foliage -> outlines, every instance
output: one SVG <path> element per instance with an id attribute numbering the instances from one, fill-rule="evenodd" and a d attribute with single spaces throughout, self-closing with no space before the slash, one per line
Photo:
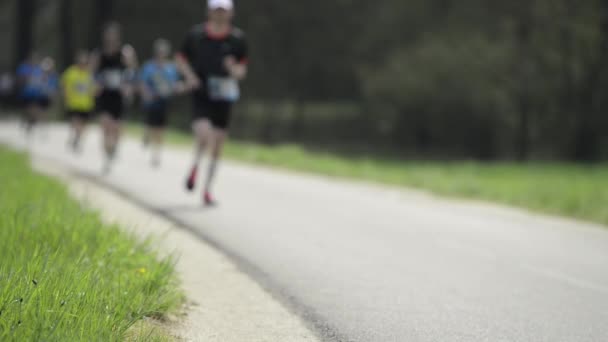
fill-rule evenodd
<path id="1" fill-rule="evenodd" d="M 292 2 L 273 0 L 237 1 L 237 24 L 246 30 L 251 46 L 251 73 L 245 88 L 245 98 L 253 103 L 268 102 L 267 116 L 261 119 L 245 105 L 238 110 L 244 121 L 261 132 L 255 139 L 267 140 L 269 123 L 276 114 L 275 102 L 304 107 L 309 103 L 350 101 L 364 112 L 356 121 L 340 121 L 338 112 L 323 120 L 303 114 L 294 116 L 291 124 L 273 127 L 284 140 L 317 142 L 317 128 L 331 122 L 338 132 L 331 144 L 372 144 L 378 148 L 416 152 L 419 157 L 506 159 L 517 158 L 595 160 L 608 158 L 608 118 L 603 114 L 608 107 L 605 94 L 608 90 L 606 63 L 608 59 L 608 0 L 515 0 L 511 1 L 453 0 L 347 0 Z M 204 1 L 177 0 L 172 2 L 113 1 L 111 17 L 123 22 L 127 40 L 135 46 L 143 59 L 149 55 L 151 43 L 158 36 L 168 37 L 178 47 L 188 27 L 204 19 Z M 97 42 L 98 21 L 95 3 L 107 4 L 109 0 L 73 1 L 75 46 L 90 46 Z M 37 26 L 46 25 L 44 43 L 51 44 L 49 23 L 38 19 Z M 46 3 L 39 8 L 50 17 L 58 10 Z M 343 134 L 343 130 L 354 130 L 356 134 Z"/>

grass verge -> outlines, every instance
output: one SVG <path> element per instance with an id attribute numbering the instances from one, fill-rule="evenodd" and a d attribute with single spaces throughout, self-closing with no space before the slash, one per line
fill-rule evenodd
<path id="1" fill-rule="evenodd" d="M 0 147 L 0 341 L 114 341 L 125 340 L 131 327 L 145 317 L 160 317 L 181 304 L 182 296 L 176 281 L 172 259 L 158 259 L 150 243 L 141 243 L 115 226 L 104 225 L 97 214 L 83 208 L 71 198 L 62 184 L 32 171 L 25 156 Z M 150 334 L 150 340 L 158 340 L 157 336 Z"/>
<path id="2" fill-rule="evenodd" d="M 451 162 L 425 162 L 394 160 L 369 156 L 349 156 L 308 150 L 297 145 L 266 146 L 247 143 L 229 142 L 225 151 L 228 158 L 248 162 L 325 175 L 363 180 L 398 186 L 411 187 L 430 191 L 436 194 L 447 196 L 490 201 L 529 209 L 541 212 L 565 216 L 608 224 L 608 211 L 605 204 L 608 203 L 608 165 L 604 164 L 591 166 L 562 163 L 529 163 L 523 164 L 509 163 Z M 191 144 L 192 140 L 189 135 L 175 131 L 169 131 L 166 140 L 173 144 Z M 133 134 L 141 134 L 141 127 L 133 125 L 128 130 Z"/>

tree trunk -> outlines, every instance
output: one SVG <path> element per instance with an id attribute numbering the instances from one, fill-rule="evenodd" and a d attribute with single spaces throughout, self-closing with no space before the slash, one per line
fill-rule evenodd
<path id="1" fill-rule="evenodd" d="M 61 65 L 64 69 L 71 64 L 74 53 L 73 32 L 72 0 L 62 0 L 60 7 L 59 22 L 61 38 Z"/>
<path id="2" fill-rule="evenodd" d="M 572 119 L 576 117 L 576 103 L 577 85 L 574 66 L 576 62 L 575 57 L 576 47 L 573 27 L 574 17 L 576 13 L 577 6 L 574 0 L 565 0 L 560 28 L 560 40 L 562 72 L 561 83 L 562 81 L 562 90 L 557 94 L 556 103 L 560 104 L 558 114 L 564 119 L 555 124 L 555 126 L 550 129 L 554 132 L 552 138 L 556 141 L 563 139 L 563 133 L 569 130 L 573 122 Z M 559 156 L 567 158 L 571 156 L 570 145 L 559 146 Z M 571 143 L 571 141 L 566 142 Z"/>
<path id="3" fill-rule="evenodd" d="M 530 119 L 532 108 L 532 99 L 530 86 L 531 74 L 533 71 L 532 59 L 530 55 L 531 44 L 532 18 L 530 8 L 524 7 L 521 13 L 516 35 L 520 57 L 518 63 L 520 78 L 519 82 L 518 101 L 518 107 L 519 113 L 517 139 L 516 156 L 519 161 L 524 161 L 529 158 L 530 150 Z"/>
<path id="4" fill-rule="evenodd" d="M 577 127 L 576 139 L 574 149 L 574 159 L 581 161 L 597 161 L 600 155 L 600 134 L 598 126 L 598 115 L 596 103 L 601 82 L 606 70 L 605 66 L 605 62 L 608 57 L 608 0 L 602 0 L 600 6 L 600 28 L 601 40 L 598 46 L 598 50 L 597 57 L 588 69 L 587 76 L 584 83 L 582 85 L 579 97 L 579 121 Z"/>
<path id="5" fill-rule="evenodd" d="M 36 5 L 35 0 L 18 0 L 16 7 L 16 17 L 17 27 L 15 41 L 15 54 L 13 62 L 15 67 L 28 58 L 33 49 L 33 40 L 34 20 Z"/>

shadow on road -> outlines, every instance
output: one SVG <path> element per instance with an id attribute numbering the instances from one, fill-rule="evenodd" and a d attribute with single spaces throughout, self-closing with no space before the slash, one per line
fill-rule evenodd
<path id="1" fill-rule="evenodd" d="M 182 205 L 176 205 L 160 207 L 153 208 L 153 211 L 163 215 L 175 214 L 180 213 L 191 213 L 195 212 L 198 213 L 212 210 L 217 209 L 218 205 L 212 206 L 204 206 L 201 204 L 197 205 L 191 204 L 184 204 Z"/>

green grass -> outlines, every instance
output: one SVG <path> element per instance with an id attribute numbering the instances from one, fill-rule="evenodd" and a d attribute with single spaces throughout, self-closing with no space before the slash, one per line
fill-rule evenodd
<path id="1" fill-rule="evenodd" d="M 175 278 L 172 259 L 158 259 L 150 243 L 142 243 L 115 226 L 104 225 L 97 214 L 85 209 L 71 199 L 64 185 L 31 171 L 26 156 L 0 148 L 0 341 L 125 341 L 129 329 L 144 317 L 159 317 L 181 305 L 182 296 Z M 148 340 L 165 340 L 151 333 Z"/>
<path id="2" fill-rule="evenodd" d="M 411 187 L 430 191 L 437 194 L 446 196 L 490 201 L 529 209 L 546 213 L 572 217 L 601 223 L 608 224 L 608 165 L 604 164 L 591 166 L 561 163 L 526 163 L 433 162 L 402 161 L 393 159 L 343 155 L 319 152 L 312 152 L 296 145 L 285 145 L 272 147 L 231 141 L 226 148 L 227 157 L 237 160 L 293 170 L 309 172 L 325 175 L 369 181 L 396 186 Z M 188 135 L 171 130 L 166 138 L 170 144 L 191 144 L 192 140 Z M 129 129 L 132 134 L 141 134 L 141 129 L 132 125 Z"/>

